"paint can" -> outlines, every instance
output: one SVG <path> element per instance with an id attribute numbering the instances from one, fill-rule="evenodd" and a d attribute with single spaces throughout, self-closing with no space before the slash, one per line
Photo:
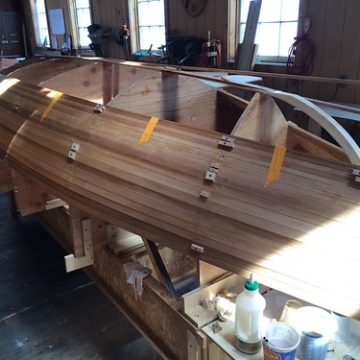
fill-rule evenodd
<path id="1" fill-rule="evenodd" d="M 311 306 L 306 306 L 299 309 L 297 313 L 298 321 L 298 329 L 301 334 L 301 341 L 296 355 L 302 360 L 325 360 L 329 344 L 334 332 L 334 322 L 329 312 L 317 307 Z"/>
<path id="2" fill-rule="evenodd" d="M 263 344 L 264 360 L 294 360 L 295 356 L 296 350 L 300 342 L 300 335 L 295 329 L 288 325 L 284 323 L 276 322 L 271 322 L 268 326 L 265 332 L 264 331 Z"/>
<path id="3" fill-rule="evenodd" d="M 337 342 L 346 342 L 350 340 L 351 338 L 351 319 L 342 315 L 332 312 L 331 315 L 334 320 L 336 324 L 336 328 L 335 332 L 333 336 L 333 340 Z"/>

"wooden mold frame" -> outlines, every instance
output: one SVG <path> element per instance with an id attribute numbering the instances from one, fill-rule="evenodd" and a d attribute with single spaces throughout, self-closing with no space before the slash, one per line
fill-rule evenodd
<path id="1" fill-rule="evenodd" d="M 201 355 L 205 351 L 207 344 L 206 336 L 188 320 L 181 310 L 181 300 L 173 296 L 160 281 L 156 280 L 157 275 L 153 265 L 149 259 L 144 246 L 140 246 L 137 236 L 83 213 L 79 214 L 73 219 L 70 211 L 65 208 L 57 208 L 49 211 L 42 212 L 37 215 L 43 226 L 48 230 L 67 251 L 74 253 L 79 246 L 79 238 L 83 238 L 83 246 L 87 241 L 83 231 L 88 231 L 87 235 L 91 240 L 93 251 L 91 265 L 83 261 L 84 269 L 102 290 L 133 324 L 151 343 L 162 356 L 167 359 L 188 359 L 188 346 L 190 351 Z M 141 298 L 136 297 L 133 287 L 128 284 L 123 266 L 130 261 L 137 261 L 152 268 L 154 276 L 147 277 L 144 281 L 144 291 Z M 164 263 L 174 263 L 170 273 L 180 275 L 180 266 L 184 269 L 186 277 L 193 264 L 180 253 L 174 253 L 169 249 L 162 248 L 161 252 L 165 255 Z M 82 224 L 82 229 L 73 225 L 74 221 Z M 85 258 L 81 256 L 76 258 L 81 261 Z"/>
<path id="2" fill-rule="evenodd" d="M 83 269 L 126 317 L 165 359 L 227 360 L 232 359 L 252 360 L 262 359 L 262 353 L 250 356 L 241 353 L 233 346 L 234 334 L 234 325 L 233 321 L 220 322 L 220 333 L 214 332 L 213 325 L 219 320 L 217 311 L 204 309 L 203 302 L 214 295 L 231 296 L 233 302 L 236 296 L 242 289 L 245 278 L 200 261 L 197 265 L 201 282 L 197 288 L 177 298 L 170 293 L 162 282 L 156 279 L 158 275 L 144 245 L 142 247 L 137 236 L 86 214 L 73 209 L 72 213 L 64 207 L 40 213 L 37 215 L 41 223 L 58 241 L 68 251 L 75 251 L 79 244 L 78 238 L 83 237 L 83 245 L 87 244 L 83 232 L 90 230 L 87 236 L 91 238 L 93 249 L 93 262 L 85 265 Z M 136 261 L 150 266 L 153 271 L 152 275 L 144 280 L 144 292 L 141 298 L 136 297 L 133 288 L 126 281 L 126 276 L 123 265 L 131 261 Z M 264 315 L 269 319 L 279 319 L 285 302 L 293 297 L 261 285 L 260 291 L 265 297 L 268 304 Z M 333 356 L 341 356 L 349 353 L 353 356 L 360 356 L 360 332 L 354 324 L 352 341 L 345 344 L 330 344 L 334 351 Z M 176 263 L 179 267 L 184 264 L 184 258 L 168 249 L 169 253 L 164 253 L 164 261 Z M 82 224 L 82 229 L 73 225 L 74 221 Z M 187 267 L 183 265 L 185 276 L 188 272 Z M 309 304 L 297 298 L 304 306 Z"/>
<path id="3" fill-rule="evenodd" d="M 155 260 L 151 256 L 144 256 L 148 238 L 142 246 L 140 237 L 123 231 L 116 227 L 67 205 L 60 199 L 52 197 L 38 184 L 14 174 L 13 179 L 17 204 L 21 214 L 37 213 L 41 221 L 48 230 L 72 256 L 74 260 L 88 259 L 76 267 L 86 266 L 85 270 L 114 302 L 165 358 L 178 359 L 194 358 L 206 360 L 208 338 L 198 329 L 202 326 L 207 326 L 208 318 L 201 322 L 196 317 L 195 309 L 198 304 L 186 308 L 166 288 Z M 274 95 L 280 99 L 285 96 L 279 93 L 274 94 L 263 88 L 251 87 L 249 89 L 260 92 L 248 105 L 239 100 L 238 107 L 243 109 L 246 104 L 246 115 L 241 116 L 233 131 L 232 135 L 271 144 L 285 144 L 290 149 L 300 150 L 329 158 L 347 161 L 348 157 L 341 149 L 312 136 L 290 124 L 284 130 L 284 121 L 270 96 Z M 95 101 L 99 93 L 103 94 L 101 102 L 106 103 L 115 99 L 121 90 L 117 88 L 113 75 L 115 66 L 106 62 L 94 68 L 103 70 L 98 76 L 103 79 L 102 85 L 107 84 L 106 79 L 111 78 L 111 86 L 101 87 L 92 93 L 92 84 L 83 83 L 81 89 L 84 97 L 92 97 Z M 135 259 L 153 270 L 153 276 L 144 281 L 145 292 L 141 299 L 137 299 L 131 286 L 127 284 L 123 264 Z M 196 264 L 200 289 L 208 290 L 207 286 L 201 286 L 222 276 L 228 281 L 238 282 L 238 277 L 224 275 L 224 270 L 198 261 L 195 252 L 193 258 L 187 258 L 190 264 Z M 174 269 L 168 271 L 174 275 L 177 266 L 179 279 L 187 272 L 194 272 L 190 265 L 185 272 L 182 267 L 185 254 L 180 254 L 176 259 L 172 250 L 160 247 L 159 252 L 163 255 L 168 251 L 168 261 L 164 261 L 167 267 L 172 265 Z M 264 132 L 255 132 L 247 120 L 252 117 L 259 123 L 264 122 L 266 126 L 261 126 Z M 267 107 L 267 114 L 272 114 L 270 124 L 259 110 L 260 106 Z M 237 104 L 236 98 L 221 91 L 217 95 Z M 347 154 L 355 160 L 357 155 L 348 143 Z M 92 235 L 84 238 L 84 225 Z M 215 281 L 211 286 L 219 287 L 222 282 Z M 183 73 L 171 70 L 172 75 L 184 75 Z M 92 71 L 94 65 L 90 64 L 85 72 Z M 86 244 L 91 242 L 92 254 Z M 293 98 L 293 104 L 298 105 L 297 98 Z M 51 81 L 42 85 L 51 86 Z M 201 79 L 209 79 L 201 76 L 196 76 Z M 66 82 L 60 79 L 65 87 Z M 228 81 L 228 85 L 236 85 Z"/>

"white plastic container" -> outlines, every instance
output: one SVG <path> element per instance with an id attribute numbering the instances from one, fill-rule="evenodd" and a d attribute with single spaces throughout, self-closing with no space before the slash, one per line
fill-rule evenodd
<path id="1" fill-rule="evenodd" d="M 266 304 L 264 297 L 259 292 L 259 286 L 257 282 L 253 280 L 253 274 L 251 274 L 250 279 L 245 282 L 244 287 L 244 291 L 237 296 L 236 303 L 235 323 L 236 347 L 241 351 L 250 354 L 258 352 L 262 348 L 261 335 L 261 326 L 263 318 L 263 314 Z"/>

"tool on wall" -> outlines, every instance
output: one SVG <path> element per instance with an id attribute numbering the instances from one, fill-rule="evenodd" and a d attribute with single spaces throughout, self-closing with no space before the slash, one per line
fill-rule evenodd
<path id="1" fill-rule="evenodd" d="M 311 74 L 313 70 L 314 61 L 316 50 L 315 44 L 310 37 L 309 33 L 311 25 L 311 21 L 310 18 L 305 18 L 304 28 L 303 33 L 298 36 L 294 38 L 294 42 L 291 46 L 289 50 L 289 54 L 286 66 L 287 73 L 294 75 L 302 75 L 307 76 Z"/>
<path id="2" fill-rule="evenodd" d="M 207 2 L 207 0 L 182 0 L 182 3 L 188 15 L 195 17 L 199 16 L 202 13 L 206 6 Z"/>
<path id="3" fill-rule="evenodd" d="M 113 39 L 116 43 L 124 48 L 125 55 L 125 59 L 128 60 L 129 58 L 129 40 L 130 34 L 129 29 L 126 22 L 122 19 L 122 25 L 120 29 L 112 29 L 112 37 Z"/>
<path id="4" fill-rule="evenodd" d="M 91 42 L 90 46 L 91 50 L 93 50 L 98 57 L 103 57 L 103 51 L 102 46 L 105 40 L 107 34 L 109 30 L 105 28 L 98 24 L 93 24 L 89 26 L 88 27 L 88 37 L 90 38 Z"/>
<path id="5" fill-rule="evenodd" d="M 208 39 L 202 46 L 202 65 L 208 67 L 220 67 L 221 65 L 221 43 L 220 41 L 215 39 L 211 39 L 211 35 L 209 30 L 208 33 Z"/>
<path id="6" fill-rule="evenodd" d="M 90 48 L 95 52 L 96 56 L 104 57 L 103 46 L 106 41 L 113 40 L 115 43 L 124 48 L 125 55 L 125 59 L 128 60 L 130 55 L 129 46 L 129 40 L 130 34 L 129 29 L 126 22 L 123 20 L 122 26 L 120 28 L 106 28 L 101 25 L 97 24 L 93 24 L 88 27 L 88 36 L 91 41 Z"/>

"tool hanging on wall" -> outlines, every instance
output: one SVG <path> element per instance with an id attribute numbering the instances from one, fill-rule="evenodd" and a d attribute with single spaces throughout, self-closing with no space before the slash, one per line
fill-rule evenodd
<path id="1" fill-rule="evenodd" d="M 207 2 L 207 0 L 182 0 L 183 7 L 184 7 L 188 15 L 195 17 L 199 16 L 204 10 L 206 6 Z"/>
<path id="2" fill-rule="evenodd" d="M 211 39 L 211 35 L 209 30 L 208 33 L 208 39 L 202 46 L 202 65 L 208 67 L 220 67 L 221 65 L 221 43 L 220 41 L 215 39 Z"/>
<path id="3" fill-rule="evenodd" d="M 130 34 L 129 29 L 126 22 L 123 19 L 123 23 L 120 29 L 113 29 L 112 32 L 112 37 L 113 39 L 116 43 L 124 48 L 125 55 L 125 59 L 128 60 L 129 58 L 129 40 Z"/>

